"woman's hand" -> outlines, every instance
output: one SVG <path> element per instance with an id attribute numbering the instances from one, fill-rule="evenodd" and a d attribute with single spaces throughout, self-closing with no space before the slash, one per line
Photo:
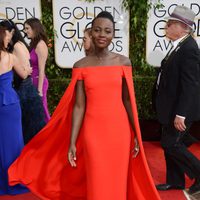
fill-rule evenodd
<path id="1" fill-rule="evenodd" d="M 134 149 L 132 150 L 133 156 L 131 157 L 136 158 L 137 154 L 138 155 L 140 148 L 139 150 L 139 145 L 137 137 L 135 137 L 134 140 Z"/>
<path id="2" fill-rule="evenodd" d="M 43 97 L 43 92 L 38 90 L 38 93 L 40 97 Z"/>
<path id="3" fill-rule="evenodd" d="M 28 66 L 25 68 L 25 71 L 27 71 L 27 74 L 30 75 L 32 74 L 32 67 Z"/>
<path id="4" fill-rule="evenodd" d="M 70 145 L 68 152 L 68 160 L 70 164 L 72 167 L 76 167 L 76 161 L 75 163 L 76 159 L 76 146 L 74 145 Z"/>

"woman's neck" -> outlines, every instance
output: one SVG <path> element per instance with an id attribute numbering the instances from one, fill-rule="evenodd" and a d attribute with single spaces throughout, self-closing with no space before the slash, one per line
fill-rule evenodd
<path id="1" fill-rule="evenodd" d="M 96 48 L 94 53 L 97 58 L 102 59 L 106 57 L 110 54 L 110 51 L 108 49 L 98 50 Z"/>

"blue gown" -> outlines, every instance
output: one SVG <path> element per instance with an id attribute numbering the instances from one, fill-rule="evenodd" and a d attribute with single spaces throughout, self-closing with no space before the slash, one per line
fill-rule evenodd
<path id="1" fill-rule="evenodd" d="M 12 187 L 8 185 L 8 175 L 7 171 L 9 167 L 18 156 L 19 156 L 24 145 L 22 132 L 21 117 L 21 110 L 18 95 L 12 87 L 13 75 L 12 70 L 0 75 L 0 195 L 9 194 L 11 195 L 23 193 L 28 191 L 28 189 L 21 185 L 12 186 Z"/>

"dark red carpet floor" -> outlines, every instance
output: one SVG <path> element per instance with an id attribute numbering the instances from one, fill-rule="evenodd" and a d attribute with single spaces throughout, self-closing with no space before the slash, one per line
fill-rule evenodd
<path id="1" fill-rule="evenodd" d="M 145 152 L 150 169 L 154 180 L 155 184 L 165 183 L 165 163 L 163 151 L 161 147 L 159 142 L 144 142 L 144 146 Z M 169 191 L 165 191 L 159 192 L 160 195 L 162 200 L 186 200 L 186 199 L 182 191 L 180 190 L 171 190 Z M 196 144 L 194 144 L 188 149 L 192 152 L 200 159 L 200 143 Z M 192 183 L 192 181 L 188 178 L 186 176 L 186 187 L 189 187 Z"/>
<path id="2" fill-rule="evenodd" d="M 160 146 L 160 142 L 144 142 L 144 147 L 148 163 L 154 180 L 155 184 L 164 183 L 165 181 L 165 164 L 163 152 Z M 184 196 L 182 191 L 176 190 L 169 190 L 171 191 L 159 192 L 162 200 L 187 200 Z M 31 193 L 27 193 L 27 194 L 12 196 L 0 196 L 0 200 L 40 200 L 32 194 Z M 196 144 L 193 144 L 190 148 L 190 149 L 200 160 L 200 143 Z M 189 187 L 192 183 L 186 176 L 186 186 Z"/>

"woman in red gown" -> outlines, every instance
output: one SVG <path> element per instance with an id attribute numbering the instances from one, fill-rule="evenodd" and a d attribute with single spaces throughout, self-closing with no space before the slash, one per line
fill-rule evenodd
<path id="1" fill-rule="evenodd" d="M 109 51 L 108 47 L 111 42 L 114 35 L 114 23 L 112 15 L 110 13 L 103 11 L 92 21 L 92 37 L 95 48 L 94 54 L 88 56 L 75 63 L 73 70 L 72 80 L 53 115 L 50 121 L 24 149 L 21 155 L 13 164 L 9 170 L 10 184 L 23 183 L 34 193 L 43 200 L 159 200 L 160 198 L 154 185 L 146 160 L 143 148 L 138 119 L 132 77 L 131 61 L 126 57 Z"/>

